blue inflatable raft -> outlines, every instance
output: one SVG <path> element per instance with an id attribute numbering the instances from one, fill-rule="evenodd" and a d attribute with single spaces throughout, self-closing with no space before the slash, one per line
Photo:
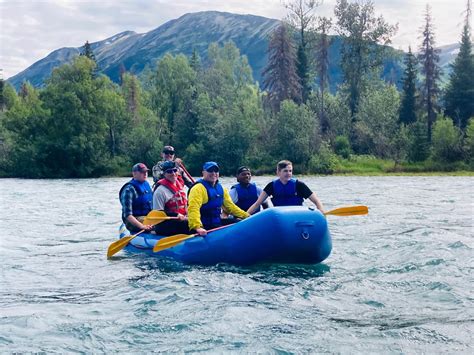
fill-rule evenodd
<path id="1" fill-rule="evenodd" d="M 125 249 L 130 252 L 145 253 L 158 257 L 169 257 L 186 264 L 214 265 L 220 263 L 226 263 L 236 265 L 249 265 L 259 263 L 304 263 L 309 264 L 320 263 L 328 257 L 332 248 L 332 243 L 325 216 L 316 210 L 311 210 L 306 207 L 278 207 L 267 209 L 231 226 L 210 233 L 204 238 L 198 236 L 187 240 L 174 247 L 155 253 L 152 250 L 157 241 L 162 237 L 150 234 L 143 234 L 132 239 Z"/>

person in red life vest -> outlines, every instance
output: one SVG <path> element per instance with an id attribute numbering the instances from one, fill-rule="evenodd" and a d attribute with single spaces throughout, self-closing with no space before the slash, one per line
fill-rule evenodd
<path id="1" fill-rule="evenodd" d="M 255 203 L 246 211 L 250 214 L 256 211 L 265 200 L 270 195 L 272 203 L 275 207 L 280 206 L 302 206 L 304 199 L 308 199 L 313 202 L 320 211 L 324 214 L 323 206 L 322 204 L 314 192 L 312 192 L 306 184 L 296 179 L 292 178 L 293 172 L 292 162 L 287 160 L 282 160 L 277 165 L 277 172 L 278 178 L 267 184 Z"/>
<path id="2" fill-rule="evenodd" d="M 189 188 L 195 183 L 187 176 L 181 166 L 182 164 L 182 160 L 176 157 L 176 153 L 174 147 L 168 145 L 163 148 L 161 155 L 162 160 L 156 163 L 153 167 L 153 179 L 155 184 L 154 188 L 156 189 L 157 185 L 156 184 L 157 181 L 164 178 L 164 171 L 160 168 L 163 163 L 167 161 L 174 161 L 178 170 L 178 179 L 185 185 Z"/>
<path id="3" fill-rule="evenodd" d="M 169 235 L 185 233 L 189 233 L 187 217 L 187 197 L 182 180 L 178 178 L 178 169 L 177 164 L 173 161 L 166 161 L 161 164 L 160 168 L 163 172 L 164 178 L 157 181 L 157 187 L 153 194 L 153 209 L 163 211 L 170 217 L 178 217 L 178 219 L 170 220 L 165 221 L 156 225 L 154 229 L 155 233 L 159 235 Z"/>
<path id="4" fill-rule="evenodd" d="M 119 193 L 120 202 L 122 206 L 122 220 L 127 228 L 131 233 L 135 233 L 141 230 L 150 231 L 153 229 L 153 225 L 144 225 L 143 223 L 145 216 L 152 210 L 152 190 L 147 180 L 149 170 L 146 165 L 142 163 L 137 163 L 132 168 L 132 174 L 133 178 L 122 187 Z"/>

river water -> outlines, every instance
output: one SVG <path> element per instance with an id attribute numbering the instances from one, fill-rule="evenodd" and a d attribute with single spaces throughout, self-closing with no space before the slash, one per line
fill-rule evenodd
<path id="1" fill-rule="evenodd" d="M 107 246 L 116 239 L 120 216 L 118 190 L 127 178 L 71 180 L 0 180 L 1 233 L 0 246 L 1 271 L 0 284 L 0 353 L 73 352 L 89 353 L 114 352 L 137 353 L 160 352 L 329 353 L 472 353 L 474 324 L 473 289 L 473 177 L 304 177 L 304 181 L 318 194 L 327 210 L 346 205 L 369 205 L 369 216 L 327 217 L 333 240 L 333 252 L 324 263 L 317 265 L 258 265 L 246 268 L 224 265 L 210 267 L 186 266 L 173 261 L 120 252 L 111 260 L 106 259 Z M 253 179 L 261 185 L 271 180 L 268 176 Z M 222 184 L 229 187 L 234 181 L 225 177 Z"/>

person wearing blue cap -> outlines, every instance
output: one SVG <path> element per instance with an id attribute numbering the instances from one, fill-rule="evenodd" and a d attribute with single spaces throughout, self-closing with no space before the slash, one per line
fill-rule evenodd
<path id="1" fill-rule="evenodd" d="M 142 223 L 145 216 L 152 210 L 152 190 L 147 180 L 149 170 L 145 164 L 141 163 L 137 163 L 132 168 L 132 174 L 133 178 L 122 187 L 119 193 L 120 202 L 122 206 L 122 221 L 131 233 L 135 233 L 141 230 L 150 231 L 153 229 L 153 225 L 145 225 Z"/>
<path id="2" fill-rule="evenodd" d="M 220 217 L 222 208 L 236 217 L 242 219 L 246 218 L 250 215 L 241 209 L 233 203 L 228 191 L 219 182 L 219 167 L 216 162 L 210 161 L 203 164 L 202 176 L 189 191 L 188 206 L 188 225 L 190 230 L 195 230 L 197 234 L 204 236 L 207 234 L 207 230 L 221 226 L 221 225 L 235 222 L 237 220 L 224 220 Z"/>

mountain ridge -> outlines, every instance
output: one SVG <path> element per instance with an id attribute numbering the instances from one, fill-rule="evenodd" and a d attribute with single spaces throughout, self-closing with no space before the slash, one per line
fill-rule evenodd
<path id="1" fill-rule="evenodd" d="M 138 75 L 148 66 L 153 67 L 158 59 L 167 53 L 175 55 L 179 53 L 190 56 L 195 48 L 203 59 L 210 43 L 217 42 L 221 44 L 231 39 L 239 49 L 242 55 L 246 55 L 253 72 L 254 80 L 261 82 L 261 72 L 267 62 L 267 53 L 269 34 L 279 24 L 280 20 L 249 14 L 242 15 L 216 11 L 203 11 L 193 13 L 188 13 L 167 22 L 145 33 L 137 33 L 129 30 L 121 32 L 105 39 L 90 44 L 96 58 L 100 72 L 110 77 L 114 81 L 118 83 L 122 64 L 126 70 Z M 29 81 L 33 86 L 42 87 L 54 68 L 63 64 L 71 62 L 75 56 L 80 54 L 82 47 L 63 47 L 53 51 L 43 58 L 7 80 L 18 89 L 23 81 Z M 330 83 L 333 90 L 342 79 L 339 63 L 339 56 L 340 38 L 335 35 L 330 50 Z M 384 77 L 394 81 L 398 84 L 402 72 L 401 65 L 401 54 L 387 60 L 384 69 Z M 440 47 L 446 49 L 441 54 L 443 68 L 449 65 L 455 56 L 456 44 Z M 400 52 L 394 49 L 393 53 Z"/>

